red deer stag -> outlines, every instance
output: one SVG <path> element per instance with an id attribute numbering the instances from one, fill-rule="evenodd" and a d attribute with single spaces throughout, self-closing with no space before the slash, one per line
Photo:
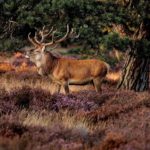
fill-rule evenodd
<path id="1" fill-rule="evenodd" d="M 77 85 L 86 84 L 92 81 L 97 92 L 101 91 L 101 84 L 102 82 L 109 70 L 109 65 L 105 62 L 100 60 L 92 59 L 84 60 L 80 60 L 65 58 L 59 58 L 55 56 L 49 51 L 46 50 L 46 47 L 50 46 L 54 46 L 53 49 L 59 43 L 66 40 L 66 39 L 72 35 L 73 31 L 74 30 L 69 30 L 69 26 L 67 24 L 67 31 L 65 35 L 62 38 L 56 39 L 55 35 L 56 31 L 57 30 L 53 31 L 53 27 L 51 30 L 48 34 L 44 34 L 43 30 L 39 32 L 40 36 L 42 37 L 40 41 L 38 40 L 36 34 L 33 39 L 31 38 L 29 33 L 28 37 L 29 41 L 36 47 L 34 48 L 26 51 L 26 57 L 27 57 L 36 64 L 38 71 L 38 72 L 41 76 L 46 75 L 50 77 L 54 83 L 57 83 L 57 92 L 60 92 L 60 89 L 62 85 L 67 95 L 69 92 L 69 84 L 75 84 Z M 44 38 L 48 36 L 52 39 L 49 43 L 44 43 Z"/>

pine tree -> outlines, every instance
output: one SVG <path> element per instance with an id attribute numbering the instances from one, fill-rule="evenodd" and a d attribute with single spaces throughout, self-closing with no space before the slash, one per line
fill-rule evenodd
<path id="1" fill-rule="evenodd" d="M 129 13 L 130 21 L 131 19 L 129 26 L 124 26 L 129 28 L 128 29 L 132 27 L 132 34 L 128 35 L 132 40 L 132 44 L 131 42 L 130 46 L 127 51 L 126 61 L 125 64 L 122 78 L 118 86 L 118 88 L 122 88 L 130 90 L 140 91 L 144 91 L 149 89 L 149 85 L 150 61 L 150 17 L 149 13 L 150 11 L 150 5 L 148 0 L 139 0 L 137 1 L 131 0 L 127 2 L 126 2 L 124 6 L 125 7 L 126 7 Z"/>

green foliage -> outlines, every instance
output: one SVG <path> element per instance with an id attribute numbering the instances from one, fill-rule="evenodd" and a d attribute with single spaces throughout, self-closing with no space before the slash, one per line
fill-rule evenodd
<path id="1" fill-rule="evenodd" d="M 149 58 L 150 54 L 150 41 L 146 39 L 141 39 L 143 40 L 138 40 L 133 42 L 132 45 L 132 49 L 134 49 L 136 50 L 132 52 L 132 54 L 138 57 L 142 57 L 140 58 L 144 57 L 145 59 L 145 57 Z"/>
<path id="2" fill-rule="evenodd" d="M 9 33 L 5 37 L 6 43 L 10 36 L 9 32 L 4 29 L 9 26 L 9 21 L 16 21 L 22 29 L 26 25 L 33 29 L 41 29 L 43 25 L 49 26 L 53 25 L 61 31 L 59 34 L 61 35 L 65 30 L 66 24 L 68 24 L 72 27 L 78 32 L 80 32 L 80 36 L 78 40 L 73 41 L 85 47 L 89 47 L 96 49 L 103 47 L 103 49 L 107 50 L 111 50 L 115 48 L 125 51 L 131 42 L 132 38 L 131 36 L 136 33 L 140 26 L 142 21 L 147 31 L 150 24 L 150 16 L 149 14 L 150 4 L 148 0 L 137 0 L 139 1 L 131 0 L 128 4 L 126 1 L 120 0 L 110 1 L 112 0 L 63 0 L 43 0 L 45 1 L 37 0 L 6 0 L 0 2 L 0 17 L 1 21 L 0 26 L 0 36 L 4 34 L 3 30 L 4 31 Z M 124 38 L 120 37 L 118 33 L 114 33 L 112 24 L 116 24 L 123 25 L 130 34 L 129 35 L 127 31 L 127 36 Z M 149 50 L 149 35 L 147 35 L 143 44 L 142 52 L 147 53 L 146 55 L 149 55 L 148 48 Z M 14 34 L 14 38 L 17 39 L 18 37 L 27 38 L 23 32 L 16 29 L 19 31 Z M 5 44 L 0 44 L 3 50 L 6 47 Z M 9 42 L 6 44 L 10 49 Z M 31 32 L 30 30 L 27 32 Z"/>
<path id="3" fill-rule="evenodd" d="M 67 53 L 71 54 L 75 54 L 78 55 L 76 54 L 81 55 L 85 54 L 88 55 L 94 55 L 95 52 L 94 51 L 90 49 L 80 48 L 74 48 L 68 51 L 70 52 Z"/>
<path id="4" fill-rule="evenodd" d="M 10 51 L 15 51 L 23 47 L 25 42 L 24 42 L 18 38 L 19 39 L 6 39 L 0 40 L 0 51 L 7 51 L 5 50 Z"/>
<path id="5" fill-rule="evenodd" d="M 100 43 L 104 46 L 102 47 L 106 50 L 112 50 L 114 48 L 121 49 L 119 50 L 125 51 L 127 48 L 130 42 L 130 39 L 128 37 L 122 38 L 120 38 L 118 34 L 113 32 L 109 33 L 111 34 L 106 35 L 101 38 L 100 39 Z"/>
<path id="6" fill-rule="evenodd" d="M 105 53 L 101 53 L 101 56 L 100 54 L 98 58 L 101 60 L 105 61 L 106 62 L 111 66 L 116 66 L 114 65 L 118 63 L 118 60 L 115 58 L 111 58 L 110 60 L 110 56 L 109 58 Z"/>

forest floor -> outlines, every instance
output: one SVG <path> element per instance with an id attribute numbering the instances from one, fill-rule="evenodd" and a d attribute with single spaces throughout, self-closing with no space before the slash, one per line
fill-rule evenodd
<path id="1" fill-rule="evenodd" d="M 77 150 L 136 150 L 150 150 L 150 91 L 137 93 L 132 91 L 121 90 L 117 90 L 116 86 L 121 74 L 121 70 L 113 70 L 107 77 L 107 79 L 103 85 L 102 89 L 102 93 L 95 92 L 92 85 L 82 86 L 70 86 L 72 92 L 65 96 L 62 89 L 60 94 L 53 94 L 54 86 L 50 84 L 50 80 L 48 78 L 39 76 L 36 71 L 36 67 L 30 62 L 25 59 L 20 53 L 16 53 L 15 56 L 8 56 L 4 54 L 0 56 L 0 133 L 0 150 Z"/>

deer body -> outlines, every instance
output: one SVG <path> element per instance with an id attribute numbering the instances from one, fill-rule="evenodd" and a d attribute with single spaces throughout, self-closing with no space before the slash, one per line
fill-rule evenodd
<path id="1" fill-rule="evenodd" d="M 92 80 L 97 77 L 105 76 L 107 72 L 107 69 L 104 63 L 100 61 L 96 60 L 79 60 L 65 59 L 61 59 L 61 58 L 57 60 L 57 66 L 55 66 L 55 68 L 52 72 L 52 76 L 57 79 L 60 80 L 65 80 L 69 82 L 67 83 L 74 84 L 83 84 Z"/>
<path id="2" fill-rule="evenodd" d="M 50 52 L 45 50 L 45 46 L 51 45 L 55 42 L 53 41 L 47 44 L 40 43 L 35 39 L 31 39 L 29 36 L 29 39 L 33 44 L 37 46 L 35 49 L 27 51 L 26 54 L 27 57 L 36 64 L 38 71 L 39 74 L 43 76 L 45 75 L 50 77 L 53 82 L 57 84 L 57 92 L 60 92 L 60 89 L 62 85 L 64 89 L 66 94 L 69 93 L 69 84 L 85 84 L 90 82 L 94 82 L 93 83 L 97 92 L 101 91 L 101 84 L 102 82 L 109 70 L 109 65 L 103 61 L 98 60 L 94 59 L 82 60 L 73 59 L 65 58 L 59 58 L 55 56 Z M 57 41 L 59 41 L 59 42 L 65 39 L 64 37 Z M 68 35 L 69 31 L 67 31 Z M 66 34 L 65 37 L 67 36 Z"/>

